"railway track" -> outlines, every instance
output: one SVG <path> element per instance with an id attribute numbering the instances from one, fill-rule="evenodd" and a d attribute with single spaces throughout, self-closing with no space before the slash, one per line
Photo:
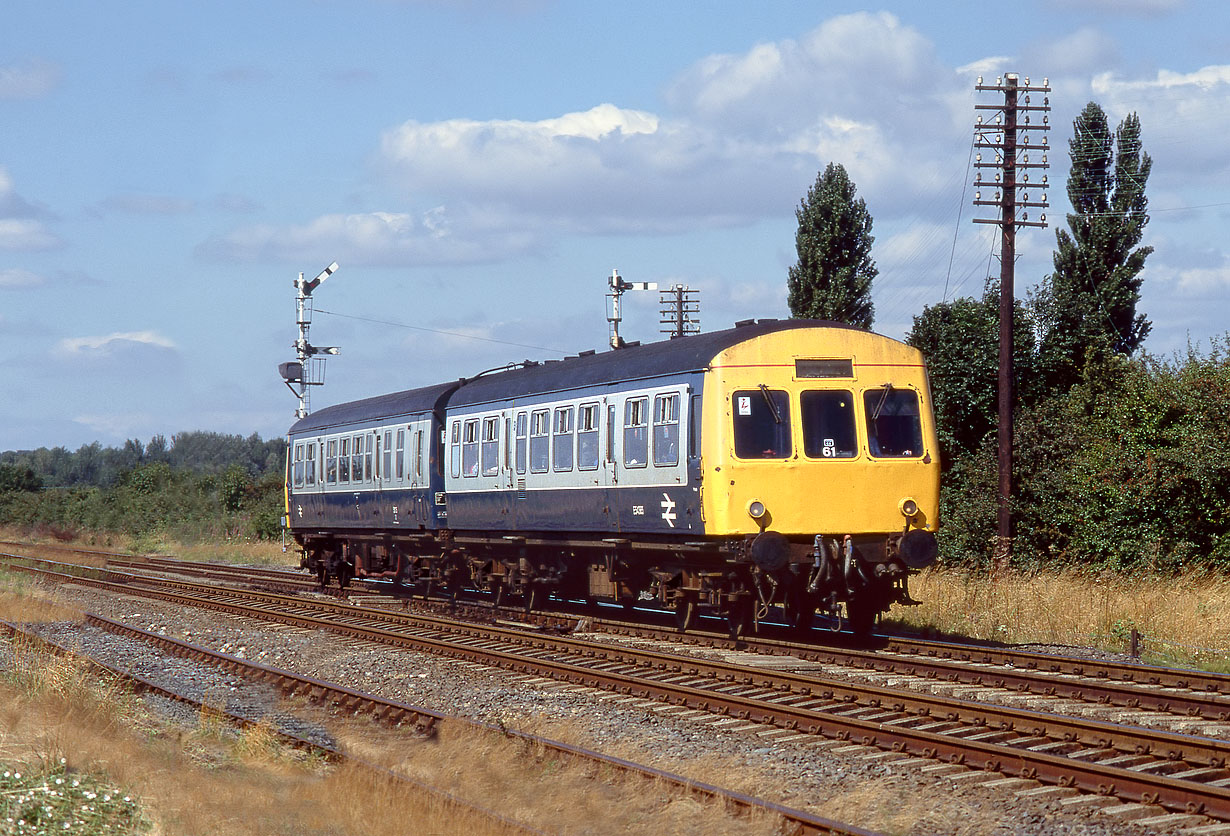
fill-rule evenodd
<path id="1" fill-rule="evenodd" d="M 117 591 L 153 596 L 230 613 L 336 632 L 379 643 L 402 646 L 618 693 L 633 699 L 654 700 L 678 706 L 680 711 L 717 712 L 731 721 L 774 725 L 786 736 L 822 735 L 847 744 L 876 748 L 899 755 L 912 754 L 1020 778 L 1158 806 L 1175 813 L 1201 813 L 1219 821 L 1230 821 L 1230 772 L 1226 768 L 1227 742 L 1025 711 L 918 694 L 906 690 L 857 687 L 805 673 L 762 670 L 655 651 L 595 644 L 568 637 L 537 635 L 496 625 L 464 624 L 426 616 L 367 610 L 342 603 L 205 587 L 184 582 L 130 578 L 123 584 L 94 580 Z"/>
<path id="2" fill-rule="evenodd" d="M 872 650 L 835 644 L 820 644 L 791 637 L 755 636 L 732 641 L 723 630 L 679 634 L 674 628 L 599 616 L 549 612 L 525 614 L 515 609 L 494 607 L 486 601 L 461 600 L 448 603 L 413 601 L 413 606 L 446 615 L 449 620 L 461 615 L 483 620 L 508 618 L 571 631 L 585 619 L 598 632 L 673 643 L 685 643 L 795 658 L 920 690 L 969 686 L 1013 698 L 1035 695 L 1047 701 L 1066 700 L 1102 707 L 1118 706 L 1131 711 L 1127 714 L 1103 711 L 1111 716 L 1158 725 L 1182 726 L 1184 731 L 1218 731 L 1230 724 L 1230 675 L 1165 668 L 1140 664 L 1049 655 L 1007 648 L 959 644 L 889 636 Z M 231 581 L 282 592 L 319 591 L 315 583 L 287 571 L 195 563 L 159 557 L 109 559 L 107 565 Z M 410 608 L 410 598 L 358 591 L 348 597 L 383 608 L 388 605 Z M 1150 717 L 1131 712 L 1154 712 Z"/>
<path id="3" fill-rule="evenodd" d="M 81 661 L 96 673 L 123 684 L 134 693 L 155 695 L 187 705 L 199 712 L 207 708 L 212 715 L 221 717 L 234 726 L 245 728 L 258 724 L 251 718 L 199 700 L 60 645 L 21 625 L 0 620 L 0 627 L 10 638 L 45 652 Z M 341 751 L 336 748 L 284 730 L 273 729 L 272 733 L 282 742 L 296 748 L 313 751 L 334 762 L 348 762 L 450 806 L 498 824 L 504 832 L 535 836 L 549 836 L 544 831 L 519 823 L 500 813 L 475 804 L 439 788 Z M 96 616 L 87 618 L 87 623 L 139 638 L 140 632 Z M 813 831 L 838 835 L 847 831 Z M 268 682 L 269 676 L 253 676 Z M 863 831 L 848 831 L 855 835 Z M 229 668 L 238 673 L 234 665 Z"/>

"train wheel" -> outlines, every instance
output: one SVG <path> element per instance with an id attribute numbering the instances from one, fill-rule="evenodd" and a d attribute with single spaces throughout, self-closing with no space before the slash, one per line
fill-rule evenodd
<path id="1" fill-rule="evenodd" d="M 694 629 L 698 619 L 699 602 L 696 594 L 691 592 L 677 591 L 674 600 L 674 605 L 676 622 L 679 632 L 685 632 Z"/>

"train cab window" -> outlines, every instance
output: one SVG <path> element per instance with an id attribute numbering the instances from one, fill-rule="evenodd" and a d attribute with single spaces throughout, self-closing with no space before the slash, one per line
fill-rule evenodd
<path id="1" fill-rule="evenodd" d="M 405 471 L 404 463 L 405 441 L 405 436 L 406 430 L 403 428 L 399 428 L 396 433 L 395 469 L 396 469 L 395 478 L 399 481 L 403 480 Z"/>
<path id="2" fill-rule="evenodd" d="M 481 461 L 482 475 L 487 476 L 498 475 L 499 466 L 499 417 L 488 417 L 483 419 L 481 443 Z"/>
<path id="3" fill-rule="evenodd" d="M 569 471 L 573 470 L 574 450 L 574 427 L 573 422 L 574 412 L 572 407 L 556 408 L 554 415 L 553 450 L 553 469 L 558 472 Z"/>
<path id="4" fill-rule="evenodd" d="M 452 477 L 457 478 L 461 477 L 460 421 L 454 421 L 451 426 L 450 449 L 450 469 Z"/>
<path id="5" fill-rule="evenodd" d="M 801 392 L 800 398 L 804 451 L 808 458 L 849 458 L 857 455 L 857 439 L 855 425 L 855 402 L 850 392 L 838 390 L 814 390 Z"/>
<path id="6" fill-rule="evenodd" d="M 648 398 L 642 397 L 628 400 L 625 404 L 624 443 L 624 466 L 632 468 L 647 467 L 648 458 Z"/>
<path id="7" fill-rule="evenodd" d="M 923 453 L 919 403 L 917 393 L 911 389 L 894 389 L 889 384 L 879 389 L 864 392 L 864 403 L 868 435 L 869 452 L 875 457 L 921 457 Z"/>
<path id="8" fill-rule="evenodd" d="M 340 450 L 338 462 L 338 472 L 339 482 L 346 483 L 350 480 L 350 438 L 342 438 L 340 441 Z"/>
<path id="9" fill-rule="evenodd" d="M 302 487 L 304 483 L 304 446 L 301 442 L 294 445 L 292 470 L 293 474 L 293 483 L 295 487 Z"/>
<path id="10" fill-rule="evenodd" d="M 677 465 L 679 460 L 679 393 L 656 395 L 654 402 L 653 446 L 654 465 L 659 466 L 668 466 Z"/>
<path id="11" fill-rule="evenodd" d="M 528 413 L 521 412 L 516 415 L 515 424 L 515 465 L 517 474 L 525 474 L 527 465 L 527 447 Z"/>
<path id="12" fill-rule="evenodd" d="M 549 422 L 550 414 L 548 410 L 534 411 L 531 416 L 529 442 L 530 471 L 536 473 L 542 473 L 548 471 L 549 455 Z"/>
<path id="13" fill-rule="evenodd" d="M 787 458 L 791 455 L 792 447 L 788 393 L 783 390 L 771 390 L 762 384 L 758 389 L 735 391 L 732 398 L 735 455 L 740 458 L 749 459 Z"/>
<path id="14" fill-rule="evenodd" d="M 338 443 L 336 439 L 331 439 L 327 442 L 326 471 L 326 480 L 328 484 L 335 484 L 337 481 L 337 445 Z"/>
<path id="15" fill-rule="evenodd" d="M 478 475 L 478 419 L 471 419 L 464 422 L 462 430 L 462 472 L 465 477 L 473 477 Z"/>
<path id="16" fill-rule="evenodd" d="M 597 470 L 599 462 L 599 432 L 598 403 L 580 405 L 578 413 L 577 428 L 578 447 L 577 452 L 577 466 L 579 470 Z"/>

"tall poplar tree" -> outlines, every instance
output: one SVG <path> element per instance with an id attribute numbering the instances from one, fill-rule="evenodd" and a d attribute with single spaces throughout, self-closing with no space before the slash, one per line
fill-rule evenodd
<path id="1" fill-rule="evenodd" d="M 830 163 L 817 179 L 796 211 L 798 226 L 796 237 L 797 263 L 789 269 L 788 300 L 792 316 L 837 321 L 870 330 L 874 316 L 874 308 L 871 297 L 871 285 L 878 272 L 870 253 L 874 239 L 871 233 L 872 219 L 863 200 L 855 197 L 856 189 L 842 165 Z"/>
<path id="2" fill-rule="evenodd" d="M 1117 354 L 1132 355 L 1152 328 L 1145 315 L 1137 312 L 1144 262 L 1154 248 L 1138 246 L 1148 220 L 1145 188 L 1153 160 L 1142 149 L 1139 118 L 1133 113 L 1124 119 L 1112 137 L 1103 109 L 1090 101 L 1074 123 L 1074 134 L 1069 143 L 1071 164 L 1066 190 L 1074 212 L 1067 215 L 1068 230 L 1057 229 L 1057 248 L 1053 257 L 1054 272 L 1044 280 L 1034 301 L 1040 327 L 1040 363 L 1047 383 L 1063 391 L 1080 379 L 1086 362 Z"/>

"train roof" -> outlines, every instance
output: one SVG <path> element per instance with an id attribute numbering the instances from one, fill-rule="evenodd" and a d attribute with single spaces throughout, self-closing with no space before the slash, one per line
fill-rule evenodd
<path id="1" fill-rule="evenodd" d="M 610 383 L 625 382 L 707 369 L 715 356 L 726 348 L 766 334 L 795 329 L 817 328 L 859 330 L 847 324 L 821 320 L 801 319 L 774 320 L 763 319 L 736 324 L 733 328 L 644 344 L 632 343 L 618 350 L 585 353 L 567 358 L 416 389 L 382 395 L 327 407 L 297 421 L 289 430 L 290 435 L 406 415 L 429 412 L 443 407 L 475 405 L 511 398 Z"/>
<path id="2" fill-rule="evenodd" d="M 313 430 L 322 430 L 365 421 L 429 412 L 437 409 L 452 391 L 460 385 L 459 381 L 387 394 L 326 407 L 301 419 L 290 427 L 289 433 L 293 435 Z"/>
<path id="3" fill-rule="evenodd" d="M 489 375 L 468 381 L 449 400 L 449 407 L 479 404 L 530 394 L 551 392 L 609 383 L 632 381 L 707 369 L 715 356 L 726 348 L 769 333 L 806 328 L 853 329 L 848 324 L 827 321 L 803 319 L 767 320 L 739 323 L 733 328 L 645 344 L 634 344 L 601 353 L 589 353 Z"/>

